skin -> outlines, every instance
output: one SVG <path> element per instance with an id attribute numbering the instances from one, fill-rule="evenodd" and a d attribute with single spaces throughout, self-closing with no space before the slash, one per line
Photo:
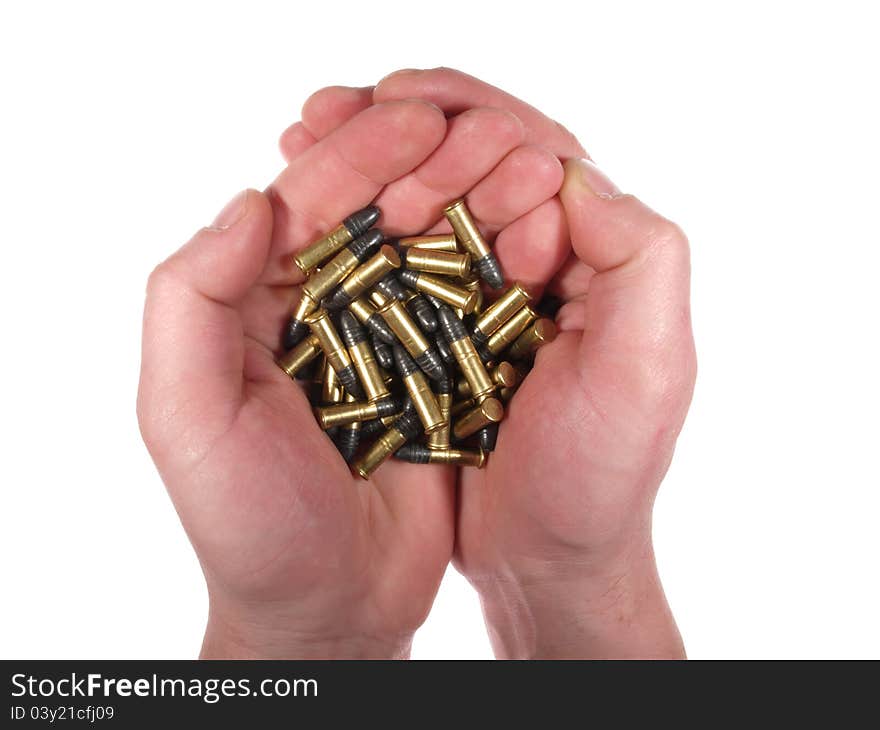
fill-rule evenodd
<path id="1" fill-rule="evenodd" d="M 279 145 L 289 165 L 264 193 L 248 190 L 151 274 L 148 288 L 138 409 L 142 433 L 203 566 L 211 600 L 203 657 L 406 657 L 413 633 L 425 618 L 450 558 L 479 592 L 493 645 L 498 657 L 681 657 L 684 650 L 656 572 L 651 543 L 651 510 L 691 399 L 696 367 L 690 323 L 688 244 L 680 229 L 616 187 L 590 162 L 572 134 L 530 106 L 472 77 L 449 69 L 398 72 L 367 88 L 328 87 L 309 97 L 299 122 L 284 132 Z M 556 318 L 561 335 L 537 354 L 535 366 L 509 406 L 495 450 L 483 471 L 386 462 L 368 482 L 353 478 L 313 419 L 305 396 L 273 363 L 280 332 L 302 280 L 289 255 L 374 198 L 383 209 L 382 228 L 391 234 L 446 230 L 441 208 L 462 194 L 494 246 L 508 281 L 522 280 L 538 298 L 545 290 L 566 301 Z"/>

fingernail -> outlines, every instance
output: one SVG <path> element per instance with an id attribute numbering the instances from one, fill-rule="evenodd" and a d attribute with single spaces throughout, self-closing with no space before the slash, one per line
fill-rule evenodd
<path id="1" fill-rule="evenodd" d="M 612 199 L 622 195 L 620 189 L 590 160 L 586 159 L 570 160 L 569 170 L 573 173 L 575 179 L 588 189 L 594 195 L 601 198 Z"/>
<path id="2" fill-rule="evenodd" d="M 419 73 L 422 69 L 409 68 L 404 69 L 400 69 L 392 72 L 386 75 L 380 79 L 376 86 L 381 86 L 385 82 L 390 79 L 394 77 Z"/>
<path id="3" fill-rule="evenodd" d="M 248 190 L 244 190 L 236 195 L 233 199 L 229 201 L 216 217 L 210 227 L 215 230 L 225 230 L 236 224 L 240 220 L 244 217 L 247 209 L 247 204 Z"/>

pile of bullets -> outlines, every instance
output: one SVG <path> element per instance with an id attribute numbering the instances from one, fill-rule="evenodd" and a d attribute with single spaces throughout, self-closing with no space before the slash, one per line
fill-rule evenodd
<path id="1" fill-rule="evenodd" d="M 381 211 L 373 205 L 351 214 L 337 228 L 294 255 L 295 264 L 307 276 L 300 299 L 283 334 L 284 354 L 277 363 L 291 378 L 312 381 L 311 398 L 316 419 L 354 471 L 365 479 L 391 455 L 415 463 L 438 463 L 482 467 L 494 447 L 505 406 L 530 368 L 533 352 L 556 336 L 555 324 L 529 306 L 531 295 L 517 282 L 484 307 L 483 282 L 496 291 L 505 287 L 500 267 L 462 199 L 454 201 L 444 211 L 454 233 L 416 236 L 388 241 L 375 226 Z"/>

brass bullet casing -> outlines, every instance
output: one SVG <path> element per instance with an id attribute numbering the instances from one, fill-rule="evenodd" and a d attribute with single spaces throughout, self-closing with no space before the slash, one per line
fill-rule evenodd
<path id="1" fill-rule="evenodd" d="M 477 404 L 476 400 L 472 398 L 469 398 L 464 400 L 454 401 L 450 409 L 450 416 L 453 417 L 457 416 L 475 407 Z"/>
<path id="2" fill-rule="evenodd" d="M 432 450 L 417 444 L 411 444 L 401 447 L 394 456 L 402 460 L 417 464 L 434 463 L 447 464 L 459 466 L 471 466 L 482 469 L 486 460 L 486 455 L 482 450 L 476 451 L 457 449 Z"/>
<path id="3" fill-rule="evenodd" d="M 320 402 L 323 404 L 337 404 L 343 402 L 345 394 L 343 387 L 334 368 L 330 364 L 325 357 L 323 360 L 320 378 Z"/>
<path id="4" fill-rule="evenodd" d="M 490 249 L 482 234 L 476 225 L 463 199 L 458 199 L 445 208 L 444 213 L 452 228 L 456 238 L 466 252 L 471 254 L 474 260 L 478 260 L 491 253 Z"/>
<path id="5" fill-rule="evenodd" d="M 447 422 L 442 413 L 437 400 L 425 376 L 416 363 L 403 347 L 395 344 L 394 351 L 395 364 L 426 433 L 430 433 L 442 428 Z"/>
<path id="6" fill-rule="evenodd" d="M 313 301 L 318 302 L 332 290 L 341 281 L 358 266 L 358 258 L 347 249 L 343 249 L 337 255 L 306 281 L 303 287 L 303 292 L 309 296 Z"/>
<path id="7" fill-rule="evenodd" d="M 393 344 L 396 340 L 395 336 L 381 316 L 377 313 L 375 308 L 365 297 L 361 296 L 354 299 L 348 306 L 349 310 L 355 315 L 357 319 L 369 329 L 371 333 L 385 343 L 389 345 Z"/>
<path id="8" fill-rule="evenodd" d="M 472 342 L 462 321 L 446 306 L 438 308 L 438 317 L 450 348 L 468 384 L 472 397 L 479 400 L 488 395 L 495 389 L 495 385 L 488 374 L 484 365 Z"/>
<path id="9" fill-rule="evenodd" d="M 489 396 L 474 408 L 464 413 L 455 423 L 453 427 L 453 434 L 456 439 L 463 439 L 491 424 L 502 420 L 504 413 L 504 405 L 497 399 Z"/>
<path id="10" fill-rule="evenodd" d="M 387 274 L 401 265 L 400 256 L 394 248 L 386 244 L 381 246 L 378 252 L 360 266 L 355 269 L 345 278 L 331 297 L 328 303 L 328 308 L 337 309 L 348 305 Z"/>
<path id="11" fill-rule="evenodd" d="M 415 248 L 433 251 L 441 251 L 455 253 L 459 252 L 455 233 L 449 234 L 430 235 L 407 237 L 399 239 L 398 244 L 401 249 L 408 249 Z"/>
<path id="12" fill-rule="evenodd" d="M 432 450 L 445 449 L 449 449 L 450 437 L 450 412 L 453 400 L 452 389 L 452 384 L 450 379 L 437 383 L 436 399 L 445 423 L 442 427 L 433 431 L 427 435 L 426 442 L 427 447 Z"/>
<path id="13" fill-rule="evenodd" d="M 503 278 L 498 262 L 475 223 L 463 200 L 459 199 L 451 203 L 443 212 L 451 225 L 455 234 L 465 251 L 471 254 L 474 267 L 483 279 L 494 289 L 500 289 L 503 285 Z"/>
<path id="14" fill-rule="evenodd" d="M 482 313 L 484 305 L 484 298 L 481 281 L 479 277 L 475 277 L 471 279 L 466 279 L 462 282 L 462 286 L 466 289 L 473 292 L 477 295 L 477 299 L 474 308 L 473 312 L 476 316 Z"/>
<path id="15" fill-rule="evenodd" d="M 401 411 L 400 404 L 390 397 L 373 403 L 350 400 L 350 396 L 346 395 L 346 402 L 338 404 L 320 407 L 314 409 L 315 416 L 323 430 L 327 430 L 331 428 L 393 415 Z"/>
<path id="16" fill-rule="evenodd" d="M 450 252 L 421 249 L 416 247 L 406 251 L 404 256 L 406 267 L 412 270 L 429 273 L 439 274 L 447 276 L 463 277 L 467 276 L 471 268 L 471 255 L 466 253 L 462 254 Z"/>
<path id="17" fill-rule="evenodd" d="M 365 396 L 356 374 L 348 351 L 325 309 L 321 308 L 306 317 L 305 321 L 317 337 L 329 364 L 333 368 L 346 391 L 356 398 L 361 399 Z"/>
<path id="18" fill-rule="evenodd" d="M 345 425 L 339 429 L 333 440 L 338 450 L 343 457 L 346 463 L 351 463 L 360 442 L 361 434 L 361 422 L 355 421 Z M 352 400 L 352 396 L 346 394 L 346 401 Z"/>
<path id="19" fill-rule="evenodd" d="M 478 302 L 476 293 L 455 285 L 439 277 L 407 269 L 399 272 L 399 278 L 402 283 L 416 290 L 430 295 L 454 307 L 462 309 L 466 315 L 471 313 Z"/>
<path id="20" fill-rule="evenodd" d="M 383 434 L 376 440 L 354 465 L 353 469 L 364 479 L 368 479 L 371 473 L 409 440 L 416 437 L 421 431 L 420 422 L 414 409 L 403 412 Z"/>
<path id="21" fill-rule="evenodd" d="M 321 351 L 321 345 L 316 335 L 310 334 L 290 351 L 286 353 L 277 360 L 277 363 L 282 370 L 292 378 L 307 364 L 313 360 Z"/>
<path id="22" fill-rule="evenodd" d="M 437 381 L 447 377 L 446 371 L 438 354 L 432 349 L 428 340 L 412 319 L 402 303 L 396 299 L 390 298 L 377 291 L 373 291 L 370 298 L 378 305 L 378 311 L 408 353 L 414 358 L 421 369 L 433 380 Z"/>
<path id="23" fill-rule="evenodd" d="M 472 342 L 468 337 L 465 337 L 450 343 L 450 347 L 469 386 L 470 395 L 478 401 L 493 392 L 496 386 L 490 377 Z"/>
<path id="24" fill-rule="evenodd" d="M 367 232 L 378 219 L 380 214 L 379 208 L 375 206 L 368 206 L 349 216 L 338 226 L 330 232 L 308 245 L 294 256 L 294 262 L 303 273 L 307 274 L 323 261 L 333 256 L 351 241 Z"/>
<path id="25" fill-rule="evenodd" d="M 319 302 L 364 261 L 371 251 L 380 245 L 384 235 L 378 229 L 372 229 L 353 241 L 323 266 L 304 283 L 303 289 L 315 302 Z"/>
<path id="26" fill-rule="evenodd" d="M 486 348 L 491 355 L 497 355 L 504 350 L 518 338 L 523 332 L 538 316 L 528 305 L 524 305 L 489 337 Z"/>
<path id="27" fill-rule="evenodd" d="M 512 387 L 517 383 L 518 379 L 517 371 L 511 363 L 503 361 L 490 370 L 488 374 L 494 385 L 498 388 L 507 388 Z M 456 382 L 455 395 L 461 399 L 465 399 L 473 397 L 470 383 L 465 378 Z"/>
<path id="28" fill-rule="evenodd" d="M 531 300 L 531 296 L 522 286 L 519 282 L 515 282 L 510 288 L 480 314 L 476 321 L 472 335 L 477 342 L 483 343 L 518 311 Z"/>
<path id="29" fill-rule="evenodd" d="M 352 313 L 344 310 L 340 315 L 340 328 L 343 341 L 347 347 L 353 364 L 363 386 L 368 401 L 374 402 L 389 395 L 389 391 L 376 359 L 365 328 L 360 325 Z"/>
<path id="30" fill-rule="evenodd" d="M 525 330 L 514 342 L 506 353 L 509 358 L 516 359 L 526 357 L 544 345 L 554 340 L 557 334 L 557 327 L 551 319 L 545 318 L 540 318 L 529 326 Z"/>

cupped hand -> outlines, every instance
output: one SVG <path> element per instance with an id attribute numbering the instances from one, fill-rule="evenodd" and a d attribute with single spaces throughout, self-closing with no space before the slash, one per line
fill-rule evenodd
<path id="1" fill-rule="evenodd" d="M 495 248 L 508 282 L 520 280 L 538 297 L 546 291 L 565 302 L 556 317 L 560 336 L 538 352 L 533 369 L 511 402 L 496 447 L 484 470 L 461 470 L 456 549 L 456 563 L 480 593 L 494 645 L 500 656 L 681 656 L 683 648 L 656 573 L 651 543 L 651 516 L 654 497 L 667 468 L 691 398 L 696 368 L 689 309 L 689 255 L 687 241 L 679 228 L 615 186 L 591 161 L 570 133 L 532 107 L 472 77 L 449 69 L 396 72 L 372 89 L 329 88 L 318 93 L 304 109 L 303 121 L 282 136 L 282 150 L 297 155 L 295 140 L 307 134 L 317 140 L 353 110 L 398 99 L 418 98 L 438 105 L 447 115 L 465 115 L 476 107 L 493 107 L 514 114 L 523 124 L 524 141 L 535 154 L 551 154 L 565 160 L 565 180 L 557 197 L 536 196 L 502 221 L 495 210 L 486 211 L 479 196 L 467 196 L 482 228 L 495 238 Z M 514 198 L 530 188 L 530 177 L 522 174 Z"/>
<path id="2" fill-rule="evenodd" d="M 364 105 L 358 92 L 326 108 L 325 125 L 316 135 L 298 124 L 285 135 L 288 166 L 264 193 L 250 190 L 237 196 L 208 227 L 155 269 L 148 282 L 138 413 L 142 433 L 203 567 L 209 591 L 210 612 L 202 656 L 307 657 L 406 656 L 413 633 L 425 618 L 454 547 L 455 478 L 453 471 L 389 461 L 368 482 L 352 476 L 330 440 L 318 428 L 304 393 L 274 363 L 283 326 L 298 297 L 301 279 L 290 254 L 336 225 L 345 215 L 375 200 L 384 212 L 378 225 L 390 235 L 425 230 L 437 222 L 449 200 L 468 193 L 483 217 L 501 229 L 555 194 L 561 182 L 562 167 L 550 151 L 527 144 L 527 130 L 514 114 L 500 109 L 473 108 L 450 120 L 433 104 L 405 99 Z M 532 182 L 520 185 L 524 173 Z"/>

